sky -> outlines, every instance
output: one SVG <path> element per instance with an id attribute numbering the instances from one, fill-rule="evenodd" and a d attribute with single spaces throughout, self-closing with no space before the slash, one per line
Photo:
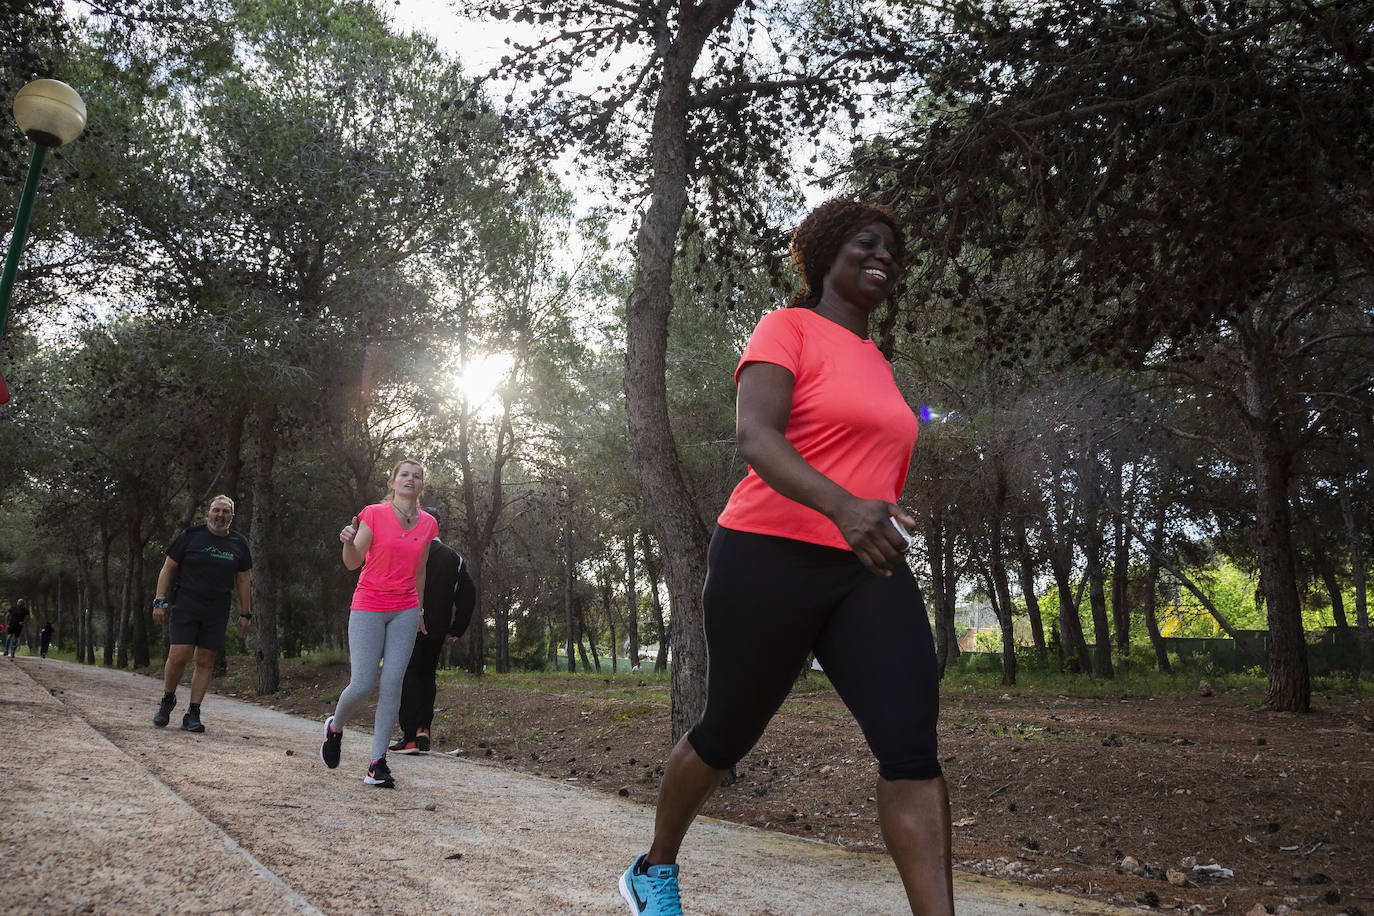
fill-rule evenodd
<path id="1" fill-rule="evenodd" d="M 505 47 L 503 39 L 512 32 L 505 22 L 473 20 L 458 14 L 453 0 L 378 0 L 380 7 L 386 11 L 397 25 L 405 29 L 427 33 L 435 37 L 441 48 L 458 56 L 469 75 L 485 72 L 500 59 Z"/>

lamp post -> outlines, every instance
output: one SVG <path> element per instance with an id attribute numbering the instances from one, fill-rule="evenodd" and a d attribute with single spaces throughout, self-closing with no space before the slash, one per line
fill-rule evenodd
<path id="1" fill-rule="evenodd" d="M 82 133 L 86 123 L 86 107 L 79 94 L 64 82 L 48 79 L 38 79 L 27 84 L 16 94 L 13 107 L 14 117 L 21 130 L 35 144 L 0 281 L 0 335 L 3 335 L 13 286 L 32 211 L 33 203 L 48 150 L 72 141 Z M 9 395 L 2 376 L 0 376 L 0 405 L 8 400 Z"/>

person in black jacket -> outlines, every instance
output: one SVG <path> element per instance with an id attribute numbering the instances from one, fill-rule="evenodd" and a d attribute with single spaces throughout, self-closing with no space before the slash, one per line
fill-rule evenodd
<path id="1" fill-rule="evenodd" d="M 475 584 L 462 557 L 437 537 L 431 543 L 427 565 L 423 603 L 425 630 L 418 634 L 404 678 L 398 719 L 403 735 L 388 751 L 401 754 L 428 752 L 436 693 L 436 670 L 443 647 L 463 635 L 471 619 L 476 601 Z M 424 510 L 441 522 L 439 510 L 428 507 Z"/>
<path id="2" fill-rule="evenodd" d="M 30 615 L 25 599 L 19 598 L 10 609 L 5 629 L 4 654 L 14 658 L 20 641 L 24 627 Z"/>
<path id="3" fill-rule="evenodd" d="M 45 623 L 39 634 L 40 642 L 40 654 L 42 658 L 46 658 L 48 650 L 52 642 L 54 634 L 54 625 L 50 621 Z"/>

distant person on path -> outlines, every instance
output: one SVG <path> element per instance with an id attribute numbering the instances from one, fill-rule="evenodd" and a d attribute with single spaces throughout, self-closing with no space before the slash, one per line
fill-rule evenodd
<path id="1" fill-rule="evenodd" d="M 350 682 L 341 695 L 333 715 L 325 719 L 325 736 L 320 751 L 321 760 L 332 770 L 340 764 L 342 733 L 351 713 L 380 683 L 369 768 L 364 781 L 369 785 L 392 788 L 395 784 L 385 759 L 388 743 L 401 701 L 402 684 L 418 631 L 426 631 L 419 596 L 425 593 L 426 567 L 431 545 L 438 533 L 437 520 L 418 506 L 423 489 L 423 468 L 417 461 L 401 460 L 393 469 L 388 483 L 389 499 L 366 507 L 340 532 L 343 563 L 351 571 L 363 567 L 351 604 L 348 633 L 351 668 Z"/>
<path id="2" fill-rule="evenodd" d="M 413 754 L 430 751 L 430 734 L 437 690 L 436 669 L 443 648 L 463 635 L 471 619 L 476 601 L 475 584 L 462 557 L 436 536 L 431 543 L 427 562 L 422 606 L 426 631 L 418 635 L 404 676 L 398 721 L 403 735 L 389 750 L 400 754 Z M 438 524 L 441 520 L 437 508 L 426 508 Z"/>
<path id="3" fill-rule="evenodd" d="M 159 728 L 166 726 L 177 703 L 176 690 L 188 663 L 194 659 L 188 710 L 183 716 L 181 730 L 200 734 L 206 730 L 200 719 L 201 703 L 211 681 L 216 654 L 225 647 L 232 593 L 237 593 L 240 611 L 235 628 L 241 638 L 247 635 L 251 621 L 251 555 L 246 537 L 230 529 L 235 513 L 235 502 L 226 495 L 213 496 L 206 511 L 206 523 L 185 528 L 171 543 L 157 581 L 152 616 L 159 626 L 168 621 L 168 654 L 164 671 L 164 693 L 152 723 Z"/>
<path id="4" fill-rule="evenodd" d="M 671 751 L 660 788 L 652 846 L 621 875 L 620 890 L 632 913 L 653 916 L 680 914 L 677 856 L 689 826 L 725 773 L 752 749 L 812 651 L 859 724 L 878 763 L 877 801 L 881 830 L 914 913 L 941 916 L 953 913 L 948 795 L 936 753 L 937 675 L 933 641 L 922 597 L 904 558 L 906 537 L 897 527 L 916 523 L 898 504 L 917 433 L 917 420 L 894 383 L 892 368 L 869 337 L 870 318 L 893 289 L 902 270 L 905 244 L 896 217 L 887 209 L 836 198 L 810 213 L 793 235 L 791 251 L 803 285 L 786 307 L 761 318 L 737 367 L 737 447 L 751 467 L 722 511 L 711 543 L 703 595 L 708 653 L 707 702 L 702 719 Z"/>
<path id="5" fill-rule="evenodd" d="M 31 614 L 24 598 L 18 598 L 9 611 L 5 628 L 4 653 L 11 657 L 15 656 L 25 624 Z"/>
<path id="6" fill-rule="evenodd" d="M 46 658 L 48 650 L 52 642 L 54 631 L 54 626 L 50 621 L 45 623 L 39 634 L 40 644 L 40 654 L 42 658 Z"/>

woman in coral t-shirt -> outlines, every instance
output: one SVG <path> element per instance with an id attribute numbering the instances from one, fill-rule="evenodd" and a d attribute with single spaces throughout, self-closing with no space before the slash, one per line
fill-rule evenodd
<path id="1" fill-rule="evenodd" d="M 350 682 L 339 698 L 334 714 L 325 720 L 325 737 L 319 756 L 331 770 L 339 765 L 343 728 L 350 714 L 380 684 L 366 784 L 390 788 L 395 785 L 384 756 L 398 714 L 404 676 L 418 632 L 425 631 L 421 604 L 429 546 L 439 532 L 435 518 L 418 507 L 425 475 L 419 462 L 404 459 L 396 464 L 388 481 L 389 499 L 366 507 L 340 533 L 343 563 L 350 571 L 363 566 L 351 605 L 349 622 Z"/>
<path id="2" fill-rule="evenodd" d="M 680 913 L 676 856 L 695 814 L 726 772 L 749 752 L 786 696 L 811 651 L 857 720 L 878 763 L 877 805 L 882 832 L 915 914 L 953 914 L 948 796 L 937 755 L 938 680 L 933 640 L 922 597 L 904 556 L 911 516 L 897 505 L 917 435 L 917 420 L 894 383 L 892 368 L 868 336 L 870 317 L 893 289 L 901 270 L 905 244 L 895 215 L 884 208 L 837 198 L 814 210 L 794 233 L 792 251 L 803 285 L 790 304 L 761 318 L 736 370 L 738 448 L 751 466 L 721 514 L 710 547 L 703 595 L 708 656 L 707 703 L 703 718 L 672 750 L 661 782 L 653 843 L 620 878 L 621 894 L 636 914 Z"/>

